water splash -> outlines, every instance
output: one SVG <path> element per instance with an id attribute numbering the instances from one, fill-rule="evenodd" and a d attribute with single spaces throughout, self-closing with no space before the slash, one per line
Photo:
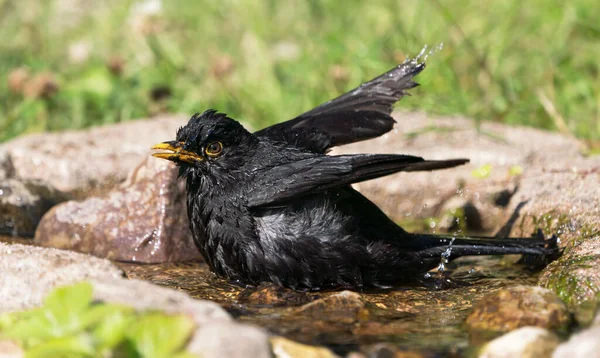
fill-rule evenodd
<path id="1" fill-rule="evenodd" d="M 438 275 L 441 277 L 445 271 L 445 265 L 448 264 L 450 258 L 452 253 L 452 246 L 456 238 L 452 236 L 452 238 L 446 249 L 442 252 L 440 262 L 437 268 Z"/>
<path id="2" fill-rule="evenodd" d="M 426 62 L 428 59 L 428 57 L 433 55 L 443 50 L 443 42 L 441 42 L 429 50 L 429 45 L 424 45 L 424 46 L 414 59 L 411 60 L 412 63 Z"/>

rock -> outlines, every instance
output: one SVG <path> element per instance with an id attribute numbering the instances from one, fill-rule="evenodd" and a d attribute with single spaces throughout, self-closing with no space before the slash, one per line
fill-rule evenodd
<path id="1" fill-rule="evenodd" d="M 46 214 L 40 223 L 35 236 L 35 242 L 43 246 L 74 250 L 114 260 L 150 263 L 169 261 L 182 261 L 196 259 L 201 257 L 192 240 L 186 213 L 185 183 L 177 179 L 177 169 L 172 163 L 151 157 L 147 157 L 142 164 L 133 170 L 126 181 L 116 189 L 101 197 L 91 197 L 82 201 L 70 201 L 55 207 Z"/>
<path id="2" fill-rule="evenodd" d="M 33 236 L 36 228 L 43 215 L 53 206 L 67 199 L 65 195 L 50 187 L 38 181 L 28 181 L 26 182 L 14 179 L 3 179 L 0 184 L 0 235 L 25 236 Z"/>
<path id="3" fill-rule="evenodd" d="M 22 349 L 15 343 L 11 341 L 4 341 L 0 340 L 0 358 L 21 358 L 25 356 L 25 355 Z"/>
<path id="4" fill-rule="evenodd" d="M 538 168 L 536 172 L 522 178 L 519 189 L 508 208 L 512 211 L 520 211 L 510 232 L 514 236 L 524 235 L 540 228 L 547 234 L 557 234 L 565 250 L 562 258 L 548 266 L 540 276 L 539 285 L 552 289 L 575 311 L 580 303 L 594 298 L 600 291 L 600 275 L 597 270 L 600 260 L 600 168 L 600 156 L 579 161 L 576 156 L 572 161 L 556 162 L 551 169 Z M 517 210 L 516 203 L 525 203 Z"/>
<path id="5" fill-rule="evenodd" d="M 186 349 L 192 353 L 206 358 L 215 357 L 233 358 L 238 357 L 271 357 L 271 351 L 267 333 L 256 327 L 233 322 L 230 316 L 217 304 L 213 302 L 193 299 L 184 292 L 154 285 L 144 281 L 124 279 L 121 275 L 121 271 L 107 260 L 73 252 L 14 244 L 0 244 L 0 313 L 33 308 L 42 304 L 42 300 L 50 290 L 58 286 L 73 284 L 82 280 L 87 280 L 93 284 L 93 300 L 99 302 L 107 302 L 127 305 L 141 311 L 154 310 L 175 314 L 184 314 L 192 317 L 197 327 Z"/>
<path id="6" fill-rule="evenodd" d="M 551 357 L 553 352 L 560 343 L 559 338 L 553 333 L 547 330 L 537 327 L 523 327 L 501 336 L 493 340 L 484 346 L 479 356 L 481 358 L 511 358 L 515 357 L 526 358 L 540 358 Z"/>
<path id="7" fill-rule="evenodd" d="M 534 286 L 513 286 L 496 291 L 485 296 L 476 303 L 466 319 L 467 326 L 472 335 L 482 335 L 488 333 L 494 334 L 503 333 L 525 326 L 535 326 L 565 333 L 570 322 L 570 316 L 565 304 L 550 290 Z"/>
<path id="8" fill-rule="evenodd" d="M 356 188 L 376 203 L 394 219 L 438 217 L 445 201 L 457 195 L 471 201 L 477 206 L 480 201 L 491 200 L 498 190 L 512 187 L 519 182 L 520 178 L 530 174 L 534 177 L 545 169 L 558 168 L 583 160 L 577 141 L 559 134 L 525 127 L 516 127 L 490 122 L 482 122 L 478 131 L 474 120 L 452 117 L 427 117 L 422 113 L 397 113 L 393 114 L 397 122 L 395 129 L 383 136 L 375 139 L 335 148 L 331 154 L 368 153 L 398 153 L 415 155 L 430 159 L 469 158 L 471 162 L 466 165 L 442 171 L 401 173 L 371 181 L 355 184 Z M 484 226 L 488 229 L 499 226 L 503 209 L 490 212 L 485 211 Z M 488 174 L 483 177 L 473 175 L 473 171 L 484 166 L 489 166 Z M 511 175 L 516 167 L 523 170 L 522 175 Z"/>
<path id="9" fill-rule="evenodd" d="M 224 321 L 202 326 L 196 331 L 187 349 L 191 353 L 204 358 L 243 358 L 247 357 L 268 358 L 272 358 L 268 335 L 264 330 L 248 325 L 232 322 Z"/>
<path id="10" fill-rule="evenodd" d="M 581 242 L 577 245 L 569 248 L 563 256 L 558 260 L 551 263 L 543 272 L 539 279 L 539 284 L 552 290 L 557 293 L 562 300 L 567 303 L 570 309 L 577 311 L 581 304 L 588 301 L 595 301 L 600 294 L 600 247 L 600 234 Z"/>
<path id="11" fill-rule="evenodd" d="M 323 347 L 311 346 L 291 341 L 282 337 L 271 337 L 271 342 L 273 354 L 275 358 L 334 358 L 339 357 L 328 349 Z"/>
<path id="12" fill-rule="evenodd" d="M 0 301 L 0 313 L 28 309 L 40 305 L 44 296 L 54 287 L 67 285 L 84 280 L 94 279 L 107 280 L 121 277 L 122 271 L 113 265 L 110 261 L 72 252 L 54 249 L 47 249 L 17 244 L 6 244 L 0 242 Z"/>
<path id="13" fill-rule="evenodd" d="M 165 116 L 154 119 L 133 121 L 83 130 L 52 133 L 31 134 L 14 139 L 0 146 L 0 152 L 6 152 L 10 156 L 14 169 L 14 176 L 18 179 L 35 179 L 44 181 L 61 191 L 86 195 L 92 189 L 112 186 L 122 181 L 127 177 L 127 173 L 149 154 L 151 145 L 158 142 L 174 138 L 177 129 L 188 121 L 186 116 Z"/>
<path id="14" fill-rule="evenodd" d="M 216 320 L 230 320 L 229 315 L 214 302 L 194 300 L 182 292 L 154 285 L 144 281 L 123 279 L 121 270 L 108 260 L 69 251 L 14 244 L 0 243 L 0 313 L 23 310 L 39 306 L 49 291 L 56 287 L 73 284 L 85 280 L 91 281 L 94 286 L 94 300 L 125 304 L 140 310 L 157 309 L 169 313 L 185 313 L 191 315 L 199 325 Z"/>
<path id="15" fill-rule="evenodd" d="M 553 358 L 577 358 L 598 357 L 600 350 L 600 326 L 594 326 L 574 335 L 566 342 L 562 344 L 554 351 Z"/>
<path id="16" fill-rule="evenodd" d="M 318 319 L 326 319 L 330 321 L 340 322 L 349 324 L 360 320 L 370 314 L 365 303 L 359 294 L 351 291 L 343 291 L 316 300 L 299 307 L 296 311 L 297 314 L 308 316 Z"/>
<path id="17" fill-rule="evenodd" d="M 166 313 L 177 314 L 185 314 L 193 318 L 198 327 L 203 327 L 210 323 L 223 321 L 228 322 L 232 320 L 229 314 L 217 304 L 211 301 L 193 299 L 186 293 L 172 289 L 155 285 L 145 281 L 125 279 L 119 278 L 104 279 L 94 278 L 90 280 L 93 284 L 94 290 L 93 298 L 97 301 L 115 303 L 126 305 L 134 308 L 139 311 L 152 310 L 159 310 Z M 196 339 L 197 334 L 195 334 L 192 340 Z"/>

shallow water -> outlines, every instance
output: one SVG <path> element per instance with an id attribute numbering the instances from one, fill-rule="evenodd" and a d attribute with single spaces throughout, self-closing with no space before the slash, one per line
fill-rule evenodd
<path id="1" fill-rule="evenodd" d="M 378 291 L 361 292 L 346 299 L 339 299 L 339 292 L 298 292 L 269 285 L 248 288 L 233 284 L 210 273 L 206 264 L 201 262 L 148 264 L 116 263 L 131 278 L 141 279 L 189 293 L 192 297 L 211 300 L 220 304 L 239 320 L 264 327 L 273 333 L 307 344 L 326 345 L 339 354 L 360 350 L 377 343 L 387 343 L 401 350 L 421 353 L 427 356 L 460 356 L 469 355 L 473 348 L 482 343 L 469 336 L 463 322 L 473 303 L 486 294 L 501 287 L 518 284 L 535 284 L 538 275 L 515 263 L 518 256 L 497 257 L 483 256 L 462 258 L 446 265 L 445 278 L 432 271 L 432 277 L 419 284 Z M 32 240 L 0 237 L 0 241 L 29 244 Z"/>
<path id="2" fill-rule="evenodd" d="M 464 319 L 475 301 L 491 291 L 508 285 L 521 284 L 535 284 L 536 275 L 515 264 L 513 258 L 477 257 L 459 259 L 447 266 L 446 276 L 452 283 L 445 288 L 436 288 L 434 282 L 445 281 L 433 274 L 434 278 L 421 285 L 402 287 L 376 292 L 361 292 L 359 299 L 326 301 L 305 305 L 309 302 L 330 297 L 337 292 L 296 292 L 267 285 L 256 288 L 245 288 L 230 283 L 211 274 L 204 263 L 156 264 L 152 265 L 120 264 L 130 278 L 144 279 L 158 284 L 186 291 L 195 298 L 208 299 L 218 302 L 241 321 L 255 324 L 266 328 L 272 332 L 303 343 L 324 345 L 333 348 L 338 354 L 353 351 L 375 343 L 390 343 L 402 350 L 418 351 L 427 355 L 464 355 L 479 343 L 470 338 L 463 324 Z"/>

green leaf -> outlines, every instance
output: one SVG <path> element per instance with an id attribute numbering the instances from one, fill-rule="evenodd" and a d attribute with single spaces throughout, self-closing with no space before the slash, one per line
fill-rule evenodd
<path id="1" fill-rule="evenodd" d="M 117 304 L 103 303 L 90 306 L 86 311 L 82 313 L 80 319 L 82 324 L 82 328 L 87 328 L 98 324 L 102 324 L 105 320 L 113 316 L 118 315 L 124 316 L 133 314 L 135 312 L 133 308 Z"/>
<path id="2" fill-rule="evenodd" d="M 86 334 L 78 334 L 80 335 L 63 337 L 52 339 L 37 345 L 26 352 L 26 358 L 36 358 L 59 357 L 79 358 L 80 357 L 96 357 L 94 348 L 90 337 Z"/>
<path id="3" fill-rule="evenodd" d="M 99 351 L 109 350 L 114 348 L 121 343 L 122 343 L 126 336 L 127 331 L 136 318 L 133 308 L 121 307 L 114 305 L 107 305 L 101 309 L 96 310 L 96 313 L 103 313 L 102 319 L 94 329 L 92 333 Z"/>
<path id="4" fill-rule="evenodd" d="M 40 342 L 57 336 L 54 326 L 48 319 L 45 309 L 40 309 L 31 310 L 31 311 L 15 313 L 12 319 L 12 324 L 8 325 L 2 332 L 2 336 L 16 340 L 21 341 L 26 348 L 34 345 Z"/>
<path id="5" fill-rule="evenodd" d="M 184 316 L 169 316 L 159 313 L 147 313 L 139 318 L 133 325 L 127 335 L 141 356 L 147 358 L 162 358 L 171 357 L 180 350 L 189 339 L 194 329 L 194 323 L 191 318 Z"/>
<path id="6" fill-rule="evenodd" d="M 86 310 L 88 310 L 92 299 L 93 289 L 90 283 L 84 282 L 69 286 L 57 288 L 46 297 L 44 307 L 47 318 L 53 325 L 58 335 L 66 335 L 75 332 L 84 328 L 84 324 L 83 317 Z"/>

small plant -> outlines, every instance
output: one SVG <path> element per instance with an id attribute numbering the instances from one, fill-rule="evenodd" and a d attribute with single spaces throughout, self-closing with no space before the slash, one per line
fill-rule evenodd
<path id="1" fill-rule="evenodd" d="M 133 308 L 117 304 L 93 302 L 92 297 L 93 289 L 90 283 L 81 283 L 71 286 L 57 288 L 47 296 L 42 307 L 22 312 L 9 313 L 0 316 L 0 340 L 14 340 L 24 349 L 27 358 L 42 357 L 124 357 L 165 358 L 169 357 L 184 358 L 193 356 L 183 350 L 194 329 L 194 324 L 191 318 L 182 315 L 172 316 L 157 312 L 136 312 Z"/>

